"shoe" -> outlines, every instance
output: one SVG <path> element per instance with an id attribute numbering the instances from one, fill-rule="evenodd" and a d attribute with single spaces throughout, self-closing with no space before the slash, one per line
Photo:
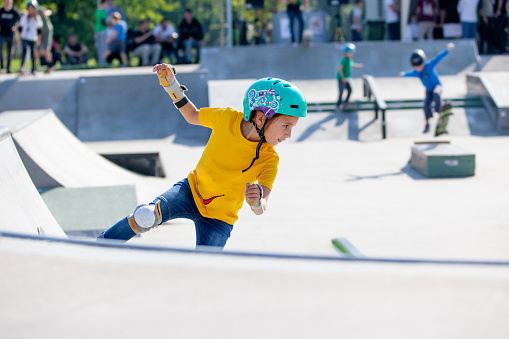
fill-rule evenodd
<path id="1" fill-rule="evenodd" d="M 430 129 L 430 128 L 429 124 L 426 124 L 424 129 L 423 132 L 424 133 L 428 133 Z"/>
<path id="2" fill-rule="evenodd" d="M 30 73 L 34 76 L 38 75 L 37 74 L 37 70 L 36 72 L 35 70 Z"/>

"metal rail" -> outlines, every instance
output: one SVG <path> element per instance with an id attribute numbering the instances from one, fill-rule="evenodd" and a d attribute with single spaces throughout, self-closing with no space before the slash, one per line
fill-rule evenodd
<path id="1" fill-rule="evenodd" d="M 385 100 L 378 90 L 374 77 L 369 75 L 363 75 L 363 95 L 369 100 L 355 101 L 351 102 L 341 111 L 346 112 L 375 111 L 375 120 L 379 119 L 379 112 L 381 113 L 382 139 L 386 139 L 386 117 L 385 112 L 388 110 L 401 110 L 422 109 L 423 105 L 423 99 L 417 99 L 391 100 Z M 442 101 L 452 101 L 453 107 L 464 108 L 485 108 L 481 96 L 469 96 L 462 98 L 458 98 L 442 99 Z M 324 103 L 308 103 L 307 108 L 309 113 L 337 112 L 336 103 L 326 102 Z"/>
<path id="2" fill-rule="evenodd" d="M 364 96 L 371 100 L 372 96 L 374 100 L 375 120 L 379 119 L 378 118 L 378 112 L 381 112 L 382 137 L 382 139 L 386 139 L 386 121 L 385 112 L 388 106 L 386 102 L 380 94 L 376 85 L 374 77 L 369 75 L 363 75 L 363 80 Z"/>

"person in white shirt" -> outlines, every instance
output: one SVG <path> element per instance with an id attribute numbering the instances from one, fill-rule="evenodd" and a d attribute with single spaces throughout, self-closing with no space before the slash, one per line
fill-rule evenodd
<path id="1" fill-rule="evenodd" d="M 362 39 L 362 10 L 363 0 L 355 0 L 355 5 L 353 6 L 352 13 L 352 20 L 351 18 L 352 24 L 350 25 L 350 29 L 352 32 L 352 41 L 361 41 Z"/>
<path id="2" fill-rule="evenodd" d="M 23 14 L 19 23 L 19 29 L 21 33 L 22 47 L 22 61 L 20 71 L 21 74 L 25 74 L 25 66 L 28 49 L 30 49 L 32 65 L 32 74 L 35 75 L 37 65 L 36 60 L 35 49 L 39 46 L 42 32 L 43 23 L 41 17 L 37 13 L 36 7 L 38 3 L 34 0 L 27 2 L 27 14 Z"/>
<path id="3" fill-rule="evenodd" d="M 457 9 L 462 25 L 463 32 L 462 36 L 467 39 L 476 37 L 478 16 L 479 0 L 460 0 L 457 5 Z"/>
<path id="4" fill-rule="evenodd" d="M 176 57 L 175 52 L 176 52 L 174 44 L 175 44 L 175 38 L 176 32 L 173 25 L 166 20 L 168 19 L 163 19 L 160 24 L 155 27 L 153 31 L 153 34 L 155 38 L 157 43 L 161 44 L 162 47 L 161 58 L 162 59 L 167 55 L 171 63 L 176 63 Z"/>
<path id="5" fill-rule="evenodd" d="M 387 26 L 388 34 L 390 40 L 400 40 L 400 17 L 399 19 L 400 7 L 399 0 L 384 0 L 385 12 L 385 21 Z"/>

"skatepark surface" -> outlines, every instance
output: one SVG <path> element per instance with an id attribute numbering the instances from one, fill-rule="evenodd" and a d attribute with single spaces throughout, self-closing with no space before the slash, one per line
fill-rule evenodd
<path id="1" fill-rule="evenodd" d="M 82 244 L 0 235 L 1 298 L 0 331 L 6 338 L 106 338 L 171 337 L 198 338 L 336 338 L 340 336 L 355 338 L 507 338 L 509 334 L 509 255 L 506 193 L 509 189 L 509 138 L 497 134 L 482 108 L 456 108 L 450 122 L 449 135 L 439 137 L 476 154 L 476 170 L 472 178 L 427 179 L 408 165 L 411 147 L 416 141 L 438 140 L 422 133 L 422 110 L 400 110 L 387 112 L 388 138 L 382 141 L 380 120 L 373 120 L 373 112 L 340 113 L 336 112 L 314 113 L 299 121 L 291 139 L 278 146 L 280 169 L 266 214 L 257 217 L 244 207 L 225 248 L 226 254 L 194 252 L 194 227 L 190 221 L 174 220 L 130 241 L 128 246 L 95 246 L 93 239 L 84 239 Z M 147 202 L 187 175 L 199 159 L 204 146 L 173 142 L 178 136 L 154 140 L 88 142 L 84 145 L 74 139 L 61 146 L 50 141 L 71 139 L 62 130 L 48 137 L 39 130 L 26 134 L 26 140 L 49 140 L 39 145 L 49 153 L 88 146 L 73 157 L 76 163 L 87 164 L 77 155 L 119 152 L 159 152 L 167 178 L 144 178 L 127 172 L 122 183 L 136 183 L 139 203 Z M 210 105 L 241 108 L 243 94 L 252 79 L 209 81 Z M 414 79 L 376 78 L 386 99 L 419 99 L 424 95 L 422 86 Z M 293 81 L 305 94 L 309 102 L 334 102 L 338 91 L 335 79 Z M 444 98 L 464 97 L 467 93 L 465 74 L 444 76 Z M 366 261 L 342 257 L 330 242 L 333 238 L 344 237 L 365 257 L 383 260 Z M 362 81 L 354 78 L 352 100 L 362 100 Z M 21 192 L 36 189 L 24 177 Z M 54 116 L 45 115 L 50 130 L 56 130 Z M 15 159 L 15 145 L 8 144 L 9 159 Z M 23 169 L 21 162 L 9 161 L 9 168 Z M 39 165 L 49 165 L 50 160 L 37 160 Z M 168 114 L 179 114 L 174 108 Z"/>

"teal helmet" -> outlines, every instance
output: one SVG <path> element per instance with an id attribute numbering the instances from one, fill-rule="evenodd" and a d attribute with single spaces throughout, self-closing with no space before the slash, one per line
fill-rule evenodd
<path id="1" fill-rule="evenodd" d="M 356 46 L 352 43 L 347 43 L 344 47 L 344 52 L 347 53 L 355 53 L 356 51 Z"/>
<path id="2" fill-rule="evenodd" d="M 243 106 L 244 120 L 249 121 L 252 110 L 261 110 L 268 119 L 276 114 L 281 114 L 299 117 L 306 117 L 307 113 L 307 105 L 305 97 L 299 89 L 287 81 L 276 78 L 264 78 L 256 81 L 249 87 L 245 94 L 243 102 Z"/>

